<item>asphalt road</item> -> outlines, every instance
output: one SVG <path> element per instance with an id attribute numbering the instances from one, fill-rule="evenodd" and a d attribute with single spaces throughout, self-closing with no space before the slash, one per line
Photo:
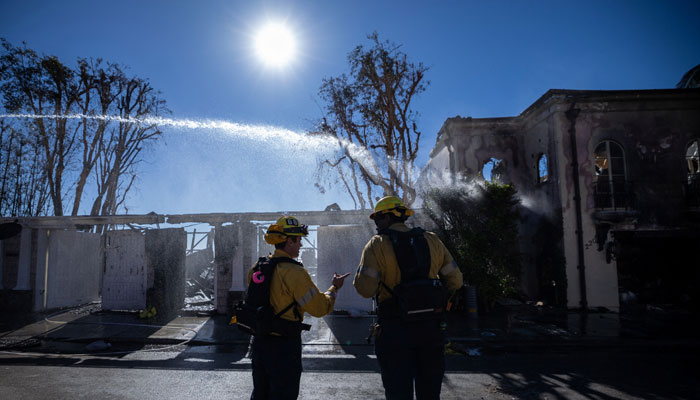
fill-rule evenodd
<path id="1" fill-rule="evenodd" d="M 0 399 L 248 399 L 252 388 L 249 358 L 245 357 L 246 347 L 152 347 L 144 349 L 109 349 L 112 354 L 88 355 L 64 354 L 78 348 L 42 348 L 55 354 L 25 353 L 0 353 Z M 442 392 L 442 399 L 687 399 L 700 398 L 700 378 L 697 352 L 656 350 L 651 351 L 604 349 L 576 349 L 540 352 L 534 351 L 511 353 L 487 350 L 473 356 L 455 355 L 447 356 L 447 367 Z M 383 391 L 375 359 L 370 346 L 305 346 L 300 399 L 383 399 Z"/>

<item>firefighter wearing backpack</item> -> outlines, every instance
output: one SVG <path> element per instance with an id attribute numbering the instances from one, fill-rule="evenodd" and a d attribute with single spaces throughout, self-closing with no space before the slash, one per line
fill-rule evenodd
<path id="1" fill-rule="evenodd" d="M 378 201 L 370 217 L 376 224 L 378 235 L 373 236 L 364 248 L 361 259 L 353 284 L 360 295 L 367 298 L 376 296 L 378 323 L 374 328 L 375 350 L 387 399 L 412 399 L 415 386 L 416 399 L 439 399 L 444 368 L 444 336 L 440 325 L 443 320 L 448 292 L 458 290 L 463 284 L 462 274 L 449 252 L 436 235 L 418 228 L 411 229 L 405 225 L 406 219 L 414 213 L 396 196 L 387 196 Z"/>
<path id="2" fill-rule="evenodd" d="M 275 246 L 275 252 L 266 259 L 273 262 L 275 266 L 269 286 L 269 303 L 275 316 L 282 320 L 284 329 L 274 329 L 277 324 L 273 324 L 269 332 L 258 332 L 253 336 L 252 345 L 253 392 L 250 399 L 294 399 L 298 398 L 300 378 L 302 370 L 301 349 L 301 335 L 303 315 L 306 312 L 315 317 L 322 317 L 333 310 L 336 295 L 348 274 L 342 275 L 334 274 L 331 287 L 326 292 L 320 292 L 301 263 L 294 261 L 299 255 L 302 238 L 308 235 L 307 225 L 301 225 L 295 217 L 284 216 L 269 227 L 264 237 L 267 243 Z M 256 266 L 265 259 L 261 259 L 250 271 L 248 276 L 249 288 L 252 282 L 261 282 L 266 278 L 256 273 Z M 288 326 L 299 326 L 289 330 Z"/>

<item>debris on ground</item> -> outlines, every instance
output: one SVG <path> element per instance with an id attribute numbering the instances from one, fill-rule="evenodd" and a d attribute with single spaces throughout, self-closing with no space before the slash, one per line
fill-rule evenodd
<path id="1" fill-rule="evenodd" d="M 143 319 L 147 318 L 151 318 L 157 315 L 157 311 L 155 306 L 152 306 L 148 307 L 139 313 L 139 318 Z"/>
<path id="2" fill-rule="evenodd" d="M 215 296 L 214 292 L 215 264 L 211 261 L 195 275 L 186 280 L 184 311 L 196 311 L 201 312 L 214 310 L 214 300 Z"/>
<path id="3" fill-rule="evenodd" d="M 477 356 L 481 356 L 481 349 L 477 347 L 478 348 L 471 348 L 465 347 L 455 342 L 448 342 L 445 346 L 445 350 L 444 355 L 463 355 L 472 357 Z"/>
<path id="4" fill-rule="evenodd" d="M 460 345 L 456 343 L 452 342 L 448 342 L 445 346 L 445 349 L 444 354 L 447 355 L 466 355 L 467 353 L 465 349 Z"/>

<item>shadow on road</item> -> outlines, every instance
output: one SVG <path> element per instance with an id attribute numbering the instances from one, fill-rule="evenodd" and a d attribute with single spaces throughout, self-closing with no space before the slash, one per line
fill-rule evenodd
<path id="1" fill-rule="evenodd" d="M 459 384 L 455 380 L 470 379 L 470 375 L 487 375 L 497 382 L 490 390 L 520 399 L 539 399 L 544 398 L 563 399 L 572 397 L 605 399 L 624 398 L 692 398 L 697 395 L 698 380 L 697 351 L 693 354 L 673 353 L 634 353 L 613 350 L 603 351 L 596 350 L 561 353 L 488 354 L 478 357 L 446 356 L 447 368 L 444 384 L 448 387 Z M 98 368 L 217 371 L 228 370 L 250 370 L 250 363 L 245 357 L 248 350 L 247 345 L 223 346 L 196 346 L 183 349 L 178 353 L 135 351 L 127 357 L 118 358 L 63 355 L 14 355 L 3 354 L 0 358 L 0 365 L 26 365 Z M 345 346 L 347 351 L 341 355 L 305 355 L 303 359 L 305 372 L 341 373 L 366 372 L 378 373 L 376 361 L 370 357 L 373 349 L 369 346 Z"/>
<path id="2" fill-rule="evenodd" d="M 696 360 L 698 354 L 631 353 L 614 351 L 575 352 L 566 354 L 551 354 L 511 355 L 498 357 L 476 365 L 473 371 L 488 374 L 498 382 L 498 391 L 520 399 L 563 399 L 570 398 L 572 392 L 583 398 L 602 399 L 639 398 L 651 399 L 670 398 L 696 398 L 700 375 Z"/>

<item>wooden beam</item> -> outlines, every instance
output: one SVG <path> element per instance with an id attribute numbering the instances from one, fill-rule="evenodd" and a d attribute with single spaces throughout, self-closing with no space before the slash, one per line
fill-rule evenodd
<path id="1" fill-rule="evenodd" d="M 96 216 L 64 216 L 58 217 L 54 216 L 38 217 L 0 217 L 0 223 L 17 221 L 25 227 L 51 229 L 76 229 L 76 227 L 102 225 L 128 225 L 132 224 L 147 225 L 195 223 L 204 223 L 215 226 L 227 223 L 259 221 L 274 221 L 285 215 L 292 215 L 298 218 L 302 224 L 311 225 L 344 225 L 373 224 L 368 215 L 372 212 L 368 210 L 342 210 L 340 211 L 289 211 L 245 213 L 213 213 L 162 215 L 156 214 L 132 215 Z M 419 209 L 414 217 L 416 221 L 421 221 L 425 214 Z"/>
<path id="2" fill-rule="evenodd" d="M 161 224 L 165 222 L 165 215 L 147 214 L 145 215 L 125 215 L 103 216 L 61 216 L 31 217 L 4 217 L 0 218 L 0 223 L 16 221 L 26 227 L 34 228 L 57 229 L 74 229 L 78 226 L 143 224 L 152 225 Z"/>
<path id="3" fill-rule="evenodd" d="M 371 223 L 368 217 L 370 212 L 366 210 L 348 210 L 344 211 L 291 211 L 248 213 L 221 213 L 199 214 L 189 214 L 167 215 L 167 223 L 171 224 L 190 223 L 207 223 L 213 225 L 227 223 L 257 221 L 274 221 L 285 215 L 292 215 L 298 218 L 302 224 L 311 225 L 334 225 L 366 223 Z"/>

